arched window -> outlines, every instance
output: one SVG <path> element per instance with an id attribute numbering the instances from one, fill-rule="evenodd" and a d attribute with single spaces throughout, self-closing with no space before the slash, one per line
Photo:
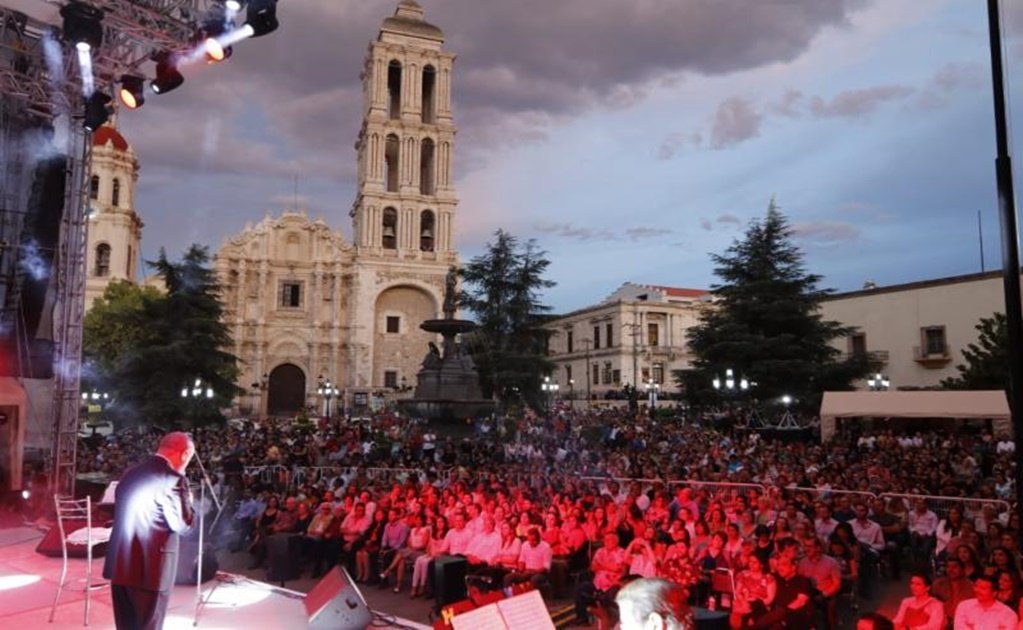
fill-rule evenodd
<path id="1" fill-rule="evenodd" d="M 397 239 L 398 215 L 395 208 L 389 207 L 384 209 L 382 221 L 382 247 L 385 249 L 397 249 Z"/>
<path id="2" fill-rule="evenodd" d="M 432 210 L 423 210 L 420 216 L 420 250 L 429 252 L 434 250 L 435 228 L 435 216 Z"/>
<path id="3" fill-rule="evenodd" d="M 386 178 L 386 190 L 389 192 L 398 192 L 399 188 L 399 159 L 400 143 L 398 138 L 395 134 L 391 134 L 386 137 L 385 154 Z"/>
<path id="4" fill-rule="evenodd" d="M 134 262 L 134 254 L 133 249 L 130 244 L 128 247 L 128 253 L 126 265 L 126 278 L 133 279 L 133 273 L 132 273 Z"/>
<path id="5" fill-rule="evenodd" d="M 112 196 L 111 201 L 112 205 L 116 207 L 119 206 L 120 198 L 120 182 L 118 178 L 114 178 L 112 182 Z"/>
<path id="6" fill-rule="evenodd" d="M 97 200 L 99 195 L 100 179 L 98 175 L 92 175 L 90 182 L 90 199 Z"/>
<path id="7" fill-rule="evenodd" d="M 423 140 L 421 147 L 420 174 L 420 193 L 424 195 L 431 195 L 435 194 L 434 149 L 435 145 L 432 139 L 428 138 Z"/>
<path id="8" fill-rule="evenodd" d="M 95 264 L 94 275 L 97 277 L 105 277 L 109 275 L 110 269 L 111 247 L 105 243 L 101 243 L 96 247 L 95 254 Z"/>
<path id="9" fill-rule="evenodd" d="M 401 97 L 402 75 L 402 67 L 400 62 L 396 60 L 392 60 L 388 67 L 388 77 L 387 81 L 389 102 L 388 103 L 389 119 L 398 119 L 401 115 Z"/>
<path id="10" fill-rule="evenodd" d="M 422 93 L 421 108 L 422 122 L 426 124 L 433 124 L 435 121 L 435 105 L 434 101 L 436 78 L 436 72 L 433 66 L 428 65 L 423 68 L 421 95 Z"/>

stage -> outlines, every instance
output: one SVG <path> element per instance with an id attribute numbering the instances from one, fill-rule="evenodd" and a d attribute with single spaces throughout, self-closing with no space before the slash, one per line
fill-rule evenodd
<path id="1" fill-rule="evenodd" d="M 69 560 L 68 581 L 62 593 L 53 624 L 47 623 L 61 568 L 61 559 L 44 556 L 34 551 L 44 533 L 32 528 L 17 527 L 0 530 L 0 627 L 34 629 L 39 628 L 68 629 L 82 627 L 84 610 L 84 584 L 86 560 L 73 558 Z M 307 617 L 303 602 L 304 593 L 275 586 L 237 574 L 222 572 L 203 585 L 205 604 L 200 614 L 198 627 L 214 630 L 274 628 L 278 630 L 307 628 Z M 196 607 L 195 585 L 174 587 L 164 626 L 165 630 L 182 630 L 193 627 Z M 89 627 L 103 629 L 114 627 L 109 587 L 103 587 L 92 591 Z M 428 630 L 429 626 L 379 613 L 373 627 L 397 626 Z M 102 583 L 102 557 L 93 560 L 93 581 Z"/>

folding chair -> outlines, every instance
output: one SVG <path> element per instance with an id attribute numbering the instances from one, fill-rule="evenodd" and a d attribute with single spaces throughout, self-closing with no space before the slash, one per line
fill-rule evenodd
<path id="1" fill-rule="evenodd" d="M 61 537 L 62 567 L 61 574 L 51 610 L 49 622 L 53 622 L 57 605 L 66 580 L 68 565 L 68 544 L 84 545 L 86 549 L 85 605 L 83 625 L 89 626 L 90 594 L 93 587 L 92 576 L 93 547 L 109 541 L 111 529 L 105 528 L 98 528 L 94 530 L 92 526 L 92 505 L 90 496 L 79 500 L 63 498 L 55 494 L 54 498 L 58 529 Z M 84 522 L 86 526 L 69 534 L 64 524 L 71 521 Z"/>
<path id="2" fill-rule="evenodd" d="M 731 609 L 734 598 L 735 589 L 734 574 L 732 570 L 727 568 L 716 568 L 711 572 L 710 581 L 710 596 L 716 598 L 721 609 Z"/>

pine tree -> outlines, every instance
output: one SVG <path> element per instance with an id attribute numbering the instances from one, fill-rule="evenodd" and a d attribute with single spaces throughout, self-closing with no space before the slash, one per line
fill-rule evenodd
<path id="1" fill-rule="evenodd" d="M 170 262 L 162 249 L 158 261 L 146 263 L 164 279 L 166 294 L 149 289 L 132 289 L 113 284 L 86 319 L 85 349 L 94 376 L 113 396 L 110 413 L 121 426 L 136 424 L 182 425 L 223 421 L 218 409 L 228 405 L 239 390 L 234 384 L 239 373 L 236 358 L 228 352 L 232 340 L 223 321 L 218 285 L 205 248 L 194 244 L 179 262 Z M 182 389 L 193 386 L 197 379 L 215 392 L 213 399 L 181 397 Z"/>
<path id="2" fill-rule="evenodd" d="M 1005 314 L 996 312 L 990 317 L 982 318 L 975 327 L 978 332 L 978 338 L 976 342 L 968 344 L 963 351 L 965 362 L 956 366 L 959 373 L 959 377 L 943 379 L 941 385 L 948 389 L 997 390 L 1009 390 L 1009 366 L 1007 320 Z"/>
<path id="3" fill-rule="evenodd" d="M 809 408 L 817 405 L 822 391 L 849 389 L 852 381 L 866 372 L 866 361 L 852 359 L 839 362 L 839 351 L 830 345 L 829 341 L 852 332 L 838 322 L 822 320 L 819 310 L 820 301 L 832 291 L 818 288 L 820 276 L 806 273 L 801 252 L 791 241 L 791 229 L 772 199 L 765 218 L 751 221 L 742 240 L 735 240 L 723 255 L 712 255 L 721 284 L 713 286 L 714 304 L 703 312 L 700 324 L 689 330 L 690 346 L 696 355 L 695 374 L 687 377 L 689 387 L 694 388 L 693 378 L 703 383 L 705 392 L 712 379 L 730 368 L 753 383 L 749 395 L 762 401 L 775 401 L 788 394 L 800 405 Z"/>
<path id="4" fill-rule="evenodd" d="M 546 334 L 542 325 L 550 308 L 540 302 L 540 291 L 555 285 L 543 277 L 550 263 L 545 252 L 539 249 L 532 239 L 521 245 L 514 236 L 498 229 L 493 243 L 488 243 L 486 252 L 472 259 L 460 272 L 465 283 L 459 299 L 461 306 L 472 312 L 479 326 L 467 343 L 478 370 L 484 394 L 506 401 L 517 393 L 534 402 L 543 376 L 552 368 L 546 356 Z"/>

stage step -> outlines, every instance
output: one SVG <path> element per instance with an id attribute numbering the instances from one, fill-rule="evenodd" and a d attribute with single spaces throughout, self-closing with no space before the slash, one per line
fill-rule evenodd
<path id="1" fill-rule="evenodd" d="M 574 603 L 556 607 L 548 609 L 552 620 L 558 630 L 565 628 L 574 622 L 576 618 Z"/>

